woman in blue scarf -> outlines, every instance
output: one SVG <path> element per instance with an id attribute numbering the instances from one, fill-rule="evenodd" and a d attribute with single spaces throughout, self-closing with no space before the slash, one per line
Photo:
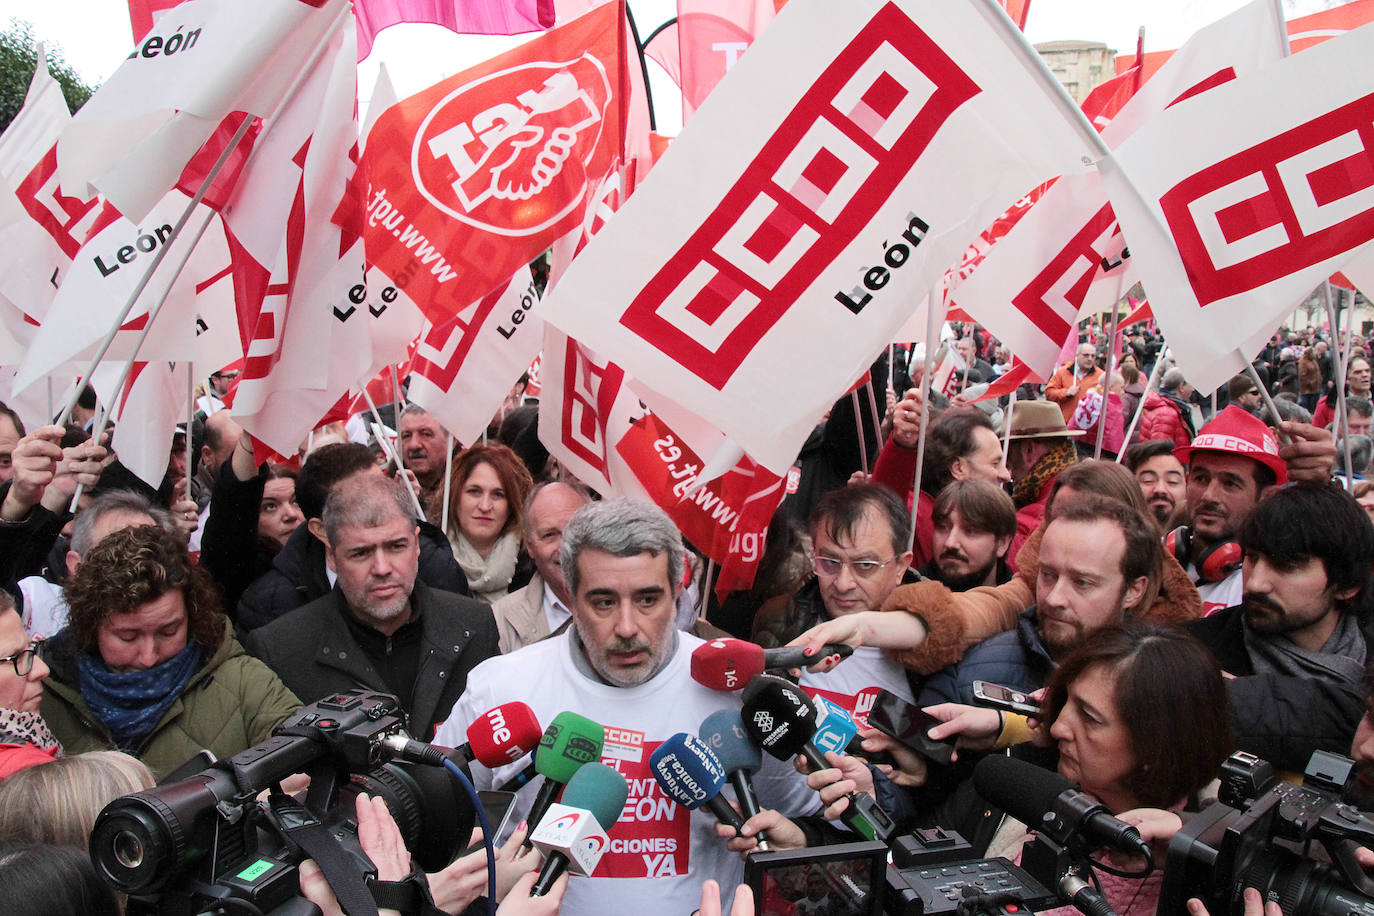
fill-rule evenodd
<path id="1" fill-rule="evenodd" d="M 159 778 L 204 748 L 222 759 L 261 741 L 300 704 L 266 665 L 246 655 L 229 631 L 216 589 L 206 572 L 192 565 L 180 537 L 158 527 L 142 526 L 111 533 L 90 549 L 66 587 L 69 615 L 67 627 L 45 645 L 42 654 L 53 673 L 45 683 L 41 709 L 50 727 L 69 753 L 113 747 L 142 758 Z"/>

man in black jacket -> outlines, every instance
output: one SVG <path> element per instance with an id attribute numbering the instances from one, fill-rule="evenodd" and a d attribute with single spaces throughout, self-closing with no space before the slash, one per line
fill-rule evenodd
<path id="1" fill-rule="evenodd" d="M 1342 489 L 1331 485 L 1303 484 L 1278 489 L 1260 501 L 1239 532 L 1244 557 L 1243 603 L 1187 625 L 1211 650 L 1227 673 L 1235 675 L 1227 684 L 1239 747 L 1286 769 L 1301 771 L 1314 749 L 1345 754 L 1364 710 L 1363 676 L 1367 653 L 1363 614 L 1374 551 L 1374 530 L 1358 503 Z"/>
<path id="2" fill-rule="evenodd" d="M 248 650 L 266 662 L 303 702 L 309 703 L 341 691 L 363 686 L 396 695 L 409 715 L 412 734 L 427 741 L 465 689 L 468 672 L 480 662 L 499 653 L 497 629 L 489 608 L 476 600 L 429 588 L 417 578 L 420 556 L 418 528 L 411 500 L 399 483 L 379 475 L 364 475 L 331 492 L 322 517 L 329 563 L 338 576 L 333 591 L 247 635 Z"/>
<path id="3" fill-rule="evenodd" d="M 356 443 L 333 443 L 313 451 L 303 465 L 296 487 L 297 504 L 308 521 L 293 532 L 272 563 L 272 568 L 244 590 L 233 618 L 240 632 L 257 628 L 330 592 L 332 581 L 327 565 L 321 516 L 327 499 L 336 488 L 346 488 L 366 476 L 383 476 L 367 447 Z M 444 534 L 435 526 L 419 520 L 419 579 L 430 587 L 465 595 L 470 594 L 467 581 Z"/>

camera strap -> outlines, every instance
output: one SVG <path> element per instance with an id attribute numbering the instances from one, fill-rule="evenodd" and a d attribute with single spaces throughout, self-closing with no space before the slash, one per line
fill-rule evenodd
<path id="1" fill-rule="evenodd" d="M 299 848 L 306 856 L 315 860 L 347 916 L 378 916 L 378 906 L 367 886 L 358 862 L 349 855 L 337 838 L 310 810 L 289 796 L 275 792 L 270 797 L 269 805 L 275 824 L 286 840 Z"/>
<path id="2" fill-rule="evenodd" d="M 424 872 L 414 865 L 410 874 L 399 881 L 385 881 L 375 877 L 368 880 L 367 886 L 379 908 L 396 910 L 404 914 L 422 914 L 422 916 L 445 916 L 442 910 L 436 909 Z"/>

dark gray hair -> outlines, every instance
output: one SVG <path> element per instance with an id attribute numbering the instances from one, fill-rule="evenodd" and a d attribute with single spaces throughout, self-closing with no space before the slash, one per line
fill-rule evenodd
<path id="1" fill-rule="evenodd" d="M 1362 475 L 1374 457 L 1374 438 L 1361 434 L 1354 434 L 1349 437 L 1351 454 L 1351 463 L 1352 473 Z M 1333 473 L 1338 476 L 1345 473 L 1343 440 L 1338 440 L 1336 444 L 1337 452 Z"/>
<path id="2" fill-rule="evenodd" d="M 682 579 L 685 562 L 685 552 L 680 533 L 669 517 L 658 506 L 639 500 L 623 497 L 589 504 L 575 512 L 564 530 L 560 554 L 562 570 L 571 593 L 577 595 L 580 575 L 578 559 L 584 549 L 596 549 L 618 557 L 630 557 L 644 552 L 656 556 L 665 552 L 668 560 L 668 576 L 670 587 L 676 589 Z"/>
<path id="3" fill-rule="evenodd" d="M 1175 367 L 1168 370 L 1164 375 L 1160 384 L 1161 390 L 1168 391 L 1173 391 L 1177 390 L 1179 386 L 1186 383 L 1186 379 L 1182 369 Z"/>
<path id="4" fill-rule="evenodd" d="M 1367 417 L 1374 416 L 1374 403 L 1370 399 L 1352 395 L 1346 397 L 1346 409 L 1348 414 L 1357 414 Z"/>
<path id="5" fill-rule="evenodd" d="M 110 490 L 92 499 L 90 503 L 76 515 L 69 549 L 83 557 L 93 545 L 94 529 L 99 518 L 108 513 L 119 512 L 130 514 L 143 514 L 151 517 L 158 526 L 171 533 L 177 533 L 178 529 L 166 511 L 155 506 L 144 496 L 132 490 Z"/>
<path id="6" fill-rule="evenodd" d="M 413 527 L 417 518 L 413 502 L 404 491 L 405 483 L 377 474 L 352 475 L 331 489 L 321 517 L 329 545 L 334 546 L 340 531 L 344 526 L 375 527 L 400 517 Z"/>

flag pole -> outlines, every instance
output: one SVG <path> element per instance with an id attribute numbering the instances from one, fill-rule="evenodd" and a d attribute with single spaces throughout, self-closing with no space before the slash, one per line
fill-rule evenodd
<path id="1" fill-rule="evenodd" d="M 934 370 L 935 344 L 938 340 L 946 311 L 946 307 L 937 282 L 929 292 L 925 363 L 921 385 L 920 434 L 917 449 L 917 459 L 913 481 L 910 527 L 908 541 L 908 551 L 914 551 L 916 532 L 916 521 L 921 493 L 921 481 L 926 448 L 930 408 L 930 387 Z"/>
<path id="2" fill-rule="evenodd" d="M 877 407 L 875 386 L 870 375 L 865 385 L 865 391 L 875 429 L 875 440 L 878 444 L 878 448 L 881 449 L 882 440 L 881 437 L 881 428 L 882 418 Z M 886 395 L 884 399 L 886 403 Z"/>
<path id="3" fill-rule="evenodd" d="M 1343 447 L 1345 485 L 1348 492 L 1353 489 L 1353 475 L 1350 438 L 1348 427 L 1348 415 L 1346 410 L 1345 371 L 1346 364 L 1342 357 L 1339 334 L 1338 311 L 1334 306 L 1329 279 L 1322 283 L 1324 304 L 1332 327 L 1335 344 L 1331 349 L 1335 363 L 1334 372 L 1337 395 L 1337 417 L 1335 428 Z"/>
<path id="4" fill-rule="evenodd" d="M 395 399 L 395 429 L 397 437 L 397 446 L 396 450 L 398 465 L 398 470 L 404 470 L 403 459 L 404 450 L 400 441 L 401 434 L 400 429 L 401 416 L 403 408 L 403 398 L 399 387 L 398 374 L 395 364 L 391 364 L 390 369 L 391 378 L 393 385 L 393 392 Z"/>
<path id="5" fill-rule="evenodd" d="M 441 522 L 441 529 L 447 534 L 447 526 L 449 515 L 449 504 L 451 488 L 451 477 L 454 441 L 451 433 L 446 434 L 446 445 L 444 479 L 442 495 Z"/>
<path id="6" fill-rule="evenodd" d="M 397 477 L 402 480 L 405 485 L 407 493 L 411 496 L 418 518 L 424 519 L 425 514 L 417 493 L 404 473 L 397 451 L 384 433 L 386 426 L 382 422 L 374 402 L 364 386 L 363 391 L 366 402 L 377 426 L 377 439 L 390 460 L 396 464 L 398 470 Z"/>
<path id="7" fill-rule="evenodd" d="M 850 393 L 853 408 L 861 460 L 861 468 L 866 476 L 871 472 L 867 453 L 866 440 L 857 389 Z"/>
<path id="8" fill-rule="evenodd" d="M 195 210 L 256 119 L 249 115 L 242 122 L 209 171 L 174 225 L 166 243 L 160 246 L 98 348 L 82 378 L 89 379 L 105 356 L 132 309 Z M 267 126 L 260 133 L 266 136 L 282 111 L 298 92 L 306 77 L 325 50 L 335 31 L 347 15 L 351 15 L 350 5 L 345 4 L 340 9 L 273 112 L 264 122 Z M 168 282 L 168 289 L 149 312 L 144 331 L 130 358 L 130 365 L 135 360 L 144 338 L 155 317 L 155 309 L 159 309 L 213 216 L 212 212 L 207 214 L 203 224 L 181 263 Z M 82 388 L 79 384 L 54 423 L 63 426 L 74 408 Z M 256 144 L 243 163 L 245 170 L 261 146 Z"/>
<path id="9" fill-rule="evenodd" d="M 1129 443 L 1143 414 L 1144 404 L 1144 398 L 1142 398 L 1124 434 L 1123 441 L 1123 448 L 1119 451 L 1116 459 L 1116 463 L 1122 463 Z M 1145 388 L 1146 395 L 1153 390 L 1161 371 L 1163 363 L 1168 356 L 1169 351 L 1167 345 L 1158 355 L 1153 366 Z"/>
<path id="10" fill-rule="evenodd" d="M 1006 465 L 1009 458 L 1009 450 L 1011 438 L 1011 418 L 1017 401 L 1020 384 L 1010 394 L 1008 405 L 1003 421 L 1002 464 Z"/>
<path id="11" fill-rule="evenodd" d="M 1118 327 L 1120 299 L 1113 304 L 1108 341 L 1108 356 L 1107 367 L 1102 379 L 1101 400 L 1098 419 L 1098 427 L 1093 459 L 1100 461 L 1104 443 L 1108 401 L 1111 376 L 1116 367 L 1116 336 Z M 1122 446 L 1118 451 L 1124 451 L 1124 440 Z"/>

